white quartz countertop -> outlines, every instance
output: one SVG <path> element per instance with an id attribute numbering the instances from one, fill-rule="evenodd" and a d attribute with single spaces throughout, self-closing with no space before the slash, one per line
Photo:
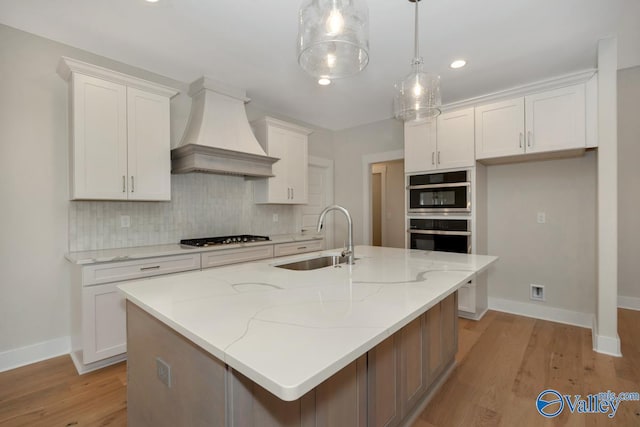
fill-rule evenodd
<path id="1" fill-rule="evenodd" d="M 128 260 L 148 258 L 164 256 L 179 255 L 187 253 L 195 253 L 233 249 L 256 246 L 269 245 L 302 241 L 318 240 L 323 238 L 321 234 L 309 233 L 311 234 L 287 234 L 270 236 L 271 240 L 259 242 L 219 245 L 207 247 L 191 247 L 178 244 L 170 244 L 108 249 L 102 250 L 72 252 L 65 254 L 65 258 L 72 263 L 81 265 Z"/>
<path id="2" fill-rule="evenodd" d="M 296 400 L 436 304 L 496 261 L 497 257 L 414 250 L 356 246 L 355 252 L 358 259 L 354 266 L 329 267 L 308 271 L 293 271 L 273 266 L 325 254 L 336 254 L 336 250 L 254 262 L 127 283 L 118 286 L 128 299 L 211 354 L 282 399 L 287 401 Z"/>

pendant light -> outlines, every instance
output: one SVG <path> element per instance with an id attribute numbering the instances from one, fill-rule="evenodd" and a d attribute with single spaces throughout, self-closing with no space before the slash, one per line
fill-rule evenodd
<path id="1" fill-rule="evenodd" d="M 423 59 L 419 54 L 419 37 L 418 4 L 420 0 L 407 0 L 415 4 L 415 53 L 411 65 L 413 69 L 411 73 L 395 85 L 396 93 L 394 99 L 394 116 L 398 119 L 404 121 L 416 120 L 426 118 L 434 118 L 440 114 L 441 99 L 440 86 L 440 78 L 437 74 L 428 73 L 423 71 Z"/>
<path id="2" fill-rule="evenodd" d="M 302 4 L 299 12 L 298 55 L 298 62 L 304 71 L 328 85 L 329 80 L 350 76 L 362 71 L 368 63 L 369 59 L 368 51 L 369 47 L 368 36 L 368 9 L 364 0 L 305 0 Z"/>

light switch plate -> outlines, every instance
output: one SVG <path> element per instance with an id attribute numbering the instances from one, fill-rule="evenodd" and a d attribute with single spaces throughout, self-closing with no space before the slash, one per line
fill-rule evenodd
<path id="1" fill-rule="evenodd" d="M 546 223 L 546 213 L 544 212 L 538 212 L 537 215 L 537 222 L 538 224 L 542 224 Z"/>
<path id="2" fill-rule="evenodd" d="M 157 376 L 159 380 L 169 388 L 171 388 L 171 366 L 160 358 L 158 356 L 156 359 L 156 364 Z"/>
<path id="3" fill-rule="evenodd" d="M 120 215 L 121 228 L 129 228 L 130 226 L 130 216 L 128 215 Z"/>

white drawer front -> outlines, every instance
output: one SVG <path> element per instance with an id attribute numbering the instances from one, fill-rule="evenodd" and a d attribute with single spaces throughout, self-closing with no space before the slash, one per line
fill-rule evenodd
<path id="1" fill-rule="evenodd" d="M 215 251 L 202 253 L 201 256 L 202 257 L 201 261 L 202 269 L 237 263 L 263 259 L 272 258 L 273 256 L 273 245 L 264 245 L 262 246 Z"/>
<path id="2" fill-rule="evenodd" d="M 309 252 L 318 251 L 323 250 L 323 240 L 313 240 L 311 241 L 296 242 L 290 243 L 278 244 L 274 245 L 274 256 L 277 257 Z"/>
<path id="3" fill-rule="evenodd" d="M 193 254 L 161 257 L 119 262 L 91 265 L 83 268 L 83 285 L 86 286 L 114 282 L 129 280 L 184 271 L 195 270 L 200 269 L 200 253 Z"/>

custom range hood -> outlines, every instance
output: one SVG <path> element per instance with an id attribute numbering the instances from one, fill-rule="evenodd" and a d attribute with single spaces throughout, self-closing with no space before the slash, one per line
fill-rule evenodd
<path id="1" fill-rule="evenodd" d="M 192 98 L 191 112 L 183 138 L 179 146 L 171 151 L 172 174 L 196 172 L 237 175 L 252 177 L 272 177 L 272 165 L 279 159 L 267 155 L 255 137 L 249 125 L 244 104 L 249 101 L 244 90 L 231 87 L 206 77 L 202 77 L 190 85 L 189 94 Z"/>

